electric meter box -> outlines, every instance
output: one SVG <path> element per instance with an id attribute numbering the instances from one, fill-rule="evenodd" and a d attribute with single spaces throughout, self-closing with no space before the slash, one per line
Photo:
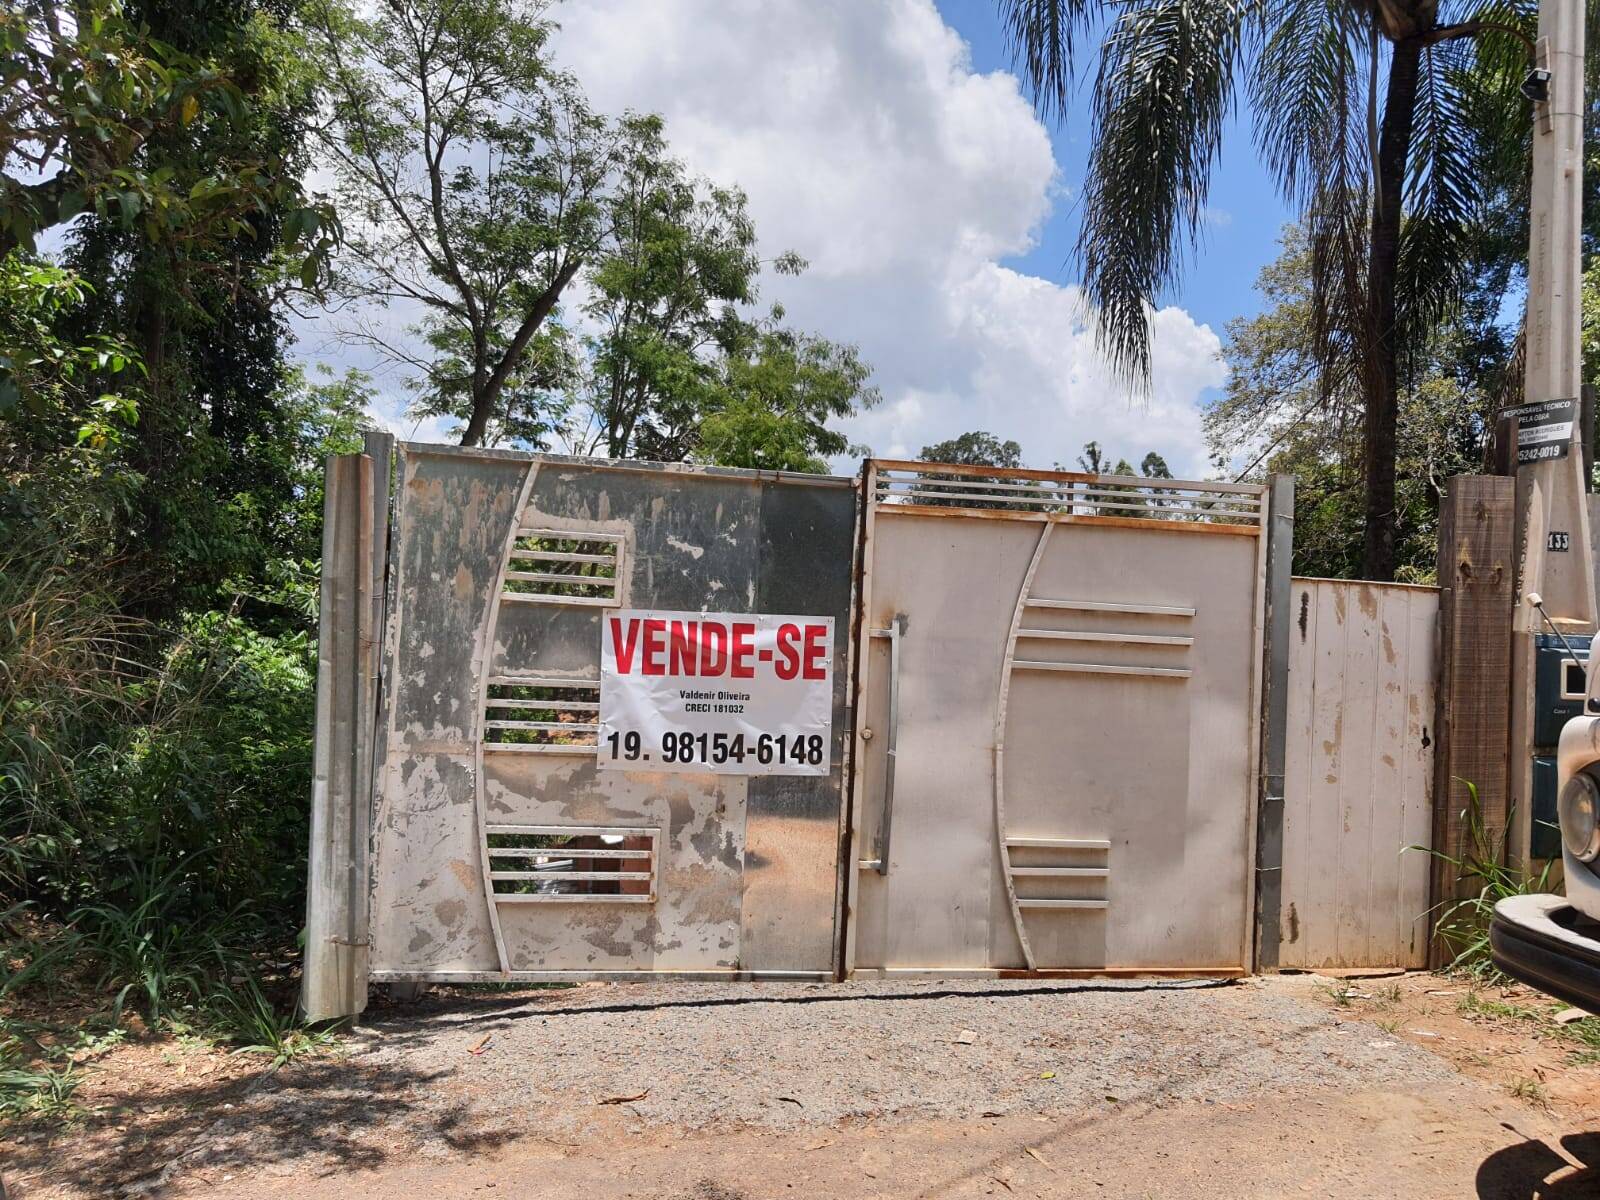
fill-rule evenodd
<path id="1" fill-rule="evenodd" d="M 1558 824 L 1558 786 L 1557 751 L 1561 730 L 1569 720 L 1582 714 L 1587 688 L 1585 673 L 1592 640 L 1590 636 L 1572 635 L 1563 640 L 1552 633 L 1535 635 L 1533 741 L 1530 852 L 1533 859 L 1553 859 L 1561 856 L 1561 839 Z"/>
<path id="2" fill-rule="evenodd" d="M 1559 740 L 1561 730 L 1568 720 L 1581 714 L 1586 692 L 1585 670 L 1591 642 L 1590 636 L 1570 636 L 1566 638 L 1576 656 L 1554 634 L 1537 634 L 1536 639 L 1534 729 L 1533 743 L 1542 750 L 1548 747 L 1552 756 Z"/>

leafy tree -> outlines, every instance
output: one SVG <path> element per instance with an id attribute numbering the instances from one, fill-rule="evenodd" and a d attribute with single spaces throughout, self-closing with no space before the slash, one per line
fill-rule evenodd
<path id="1" fill-rule="evenodd" d="M 68 7 L 45 0 L 21 0 L 0 13 L 0 202 L 0 254 L 32 248 L 38 233 L 90 211 L 154 241 L 198 246 L 251 232 L 253 215 L 267 207 L 295 213 L 300 223 L 289 240 L 309 255 L 302 265 L 312 279 L 331 247 L 325 211 L 305 205 L 298 178 L 270 155 L 211 154 L 202 175 L 182 178 L 163 154 L 150 152 L 152 142 L 186 138 L 204 142 L 213 130 L 239 122 L 251 105 L 240 86 L 206 50 L 185 53 L 182 36 L 157 40 L 148 24 L 152 16 L 182 35 L 187 5 L 165 5 L 150 13 L 109 0 L 83 0 Z"/>
<path id="2" fill-rule="evenodd" d="M 878 395 L 855 348 L 787 329 L 781 306 L 759 320 L 745 314 L 757 299 L 762 263 L 744 193 L 695 177 L 668 153 L 660 124 L 639 122 L 638 152 L 624 164 L 606 205 L 608 233 L 585 276 L 587 322 L 595 331 L 583 339 L 573 399 L 579 419 L 569 433 L 582 449 L 600 448 L 610 456 L 672 461 L 687 459 L 730 465 L 810 471 L 825 470 L 824 458 L 845 452 L 849 442 L 825 423 L 876 403 Z M 769 264 L 780 275 L 798 275 L 806 265 L 799 255 L 786 251 Z"/>
<path id="3" fill-rule="evenodd" d="M 1019 505 L 1013 481 L 998 477 L 930 471 L 918 473 L 918 479 L 932 483 L 946 483 L 954 486 L 926 488 L 917 494 L 915 502 L 924 505 L 976 508 L 1015 509 L 1041 509 L 1049 505 Z M 1002 441 L 986 431 L 969 431 L 946 441 L 923 447 L 918 456 L 924 462 L 1013 469 L 1021 467 L 1021 447 L 1016 441 Z M 995 496 L 995 500 L 981 499 L 985 496 Z"/>
<path id="4" fill-rule="evenodd" d="M 576 339 L 563 327 L 559 311 L 548 318 L 529 342 L 516 367 L 505 376 L 496 412 L 488 420 L 480 444 L 490 446 L 510 445 L 546 451 L 568 431 L 574 407 L 573 390 L 579 377 L 581 351 Z M 415 417 L 444 416 L 456 418 L 463 430 L 470 421 L 473 403 L 470 337 L 461 328 L 442 322 L 429 322 L 418 331 L 431 357 L 409 350 L 404 351 L 415 372 L 408 384 L 415 398 L 409 410 Z M 491 353 L 505 353 L 504 329 L 490 333 Z"/>
<path id="5" fill-rule="evenodd" d="M 240 221 L 214 226 L 207 238 L 172 238 L 113 211 L 84 213 L 69 230 L 66 263 L 94 287 L 66 321 L 75 337 L 126 335 L 144 365 L 138 418 L 114 464 L 122 481 L 120 538 L 108 547 L 141 582 L 141 604 L 147 613 L 209 603 L 223 580 L 258 575 L 287 549 L 275 511 L 292 485 L 274 448 L 295 437 L 291 416 L 279 405 L 286 389 L 284 288 L 317 282 L 318 265 L 295 250 L 309 238 L 326 251 L 338 230 L 329 213 L 306 203 L 299 178 L 309 164 L 302 126 L 315 107 L 314 89 L 272 4 L 216 0 L 166 0 L 128 5 L 126 14 L 155 43 L 223 75 L 231 84 L 207 96 L 231 98 L 227 109 L 212 114 L 205 103 L 193 120 L 155 127 L 142 139 L 133 163 L 178 191 L 202 193 L 219 178 L 219 164 L 251 164 L 273 182 Z"/>
<path id="6" fill-rule="evenodd" d="M 1295 571 L 1313 576 L 1356 577 L 1361 572 L 1363 547 L 1361 392 L 1355 380 L 1330 393 L 1318 368 L 1310 308 L 1315 304 L 1310 247 L 1298 227 L 1285 232 L 1282 254 L 1262 271 L 1258 283 L 1265 303 L 1260 315 L 1228 324 L 1223 351 L 1230 369 L 1224 396 L 1205 413 L 1206 436 L 1219 469 L 1242 463 L 1242 476 L 1259 477 L 1272 470 L 1296 474 Z M 1438 501 L 1445 478 L 1481 469 L 1489 421 L 1502 375 L 1484 364 L 1500 357 L 1505 345 L 1492 328 L 1486 332 L 1459 315 L 1407 361 L 1399 415 L 1399 484 L 1396 491 L 1397 577 L 1417 583 L 1432 580 L 1435 561 Z"/>
<path id="7" fill-rule="evenodd" d="M 305 13 L 308 48 L 328 85 L 330 116 L 319 137 L 337 172 L 339 202 L 351 219 L 347 261 L 336 284 L 351 300 L 421 307 L 423 338 L 445 353 L 425 361 L 371 323 L 349 332 L 395 363 L 422 371 L 436 407 L 465 411 L 462 445 L 481 445 L 506 412 L 506 390 L 527 379 L 524 359 L 564 293 L 608 233 L 607 197 L 619 170 L 648 173 L 660 130 L 654 119 L 627 117 L 613 125 L 590 111 L 575 81 L 550 65 L 544 5 L 521 0 L 460 0 L 454 3 L 388 0 L 360 10 L 333 0 L 312 0 Z"/>
<path id="8" fill-rule="evenodd" d="M 1182 244 L 1196 242 L 1225 123 L 1242 91 L 1254 114 L 1256 146 L 1283 193 L 1304 215 L 1310 248 L 1310 351 L 1323 393 L 1355 394 L 1362 423 L 1360 463 L 1364 473 L 1362 569 L 1369 578 L 1391 579 L 1396 566 L 1396 464 L 1401 360 L 1456 304 L 1465 286 L 1473 220 L 1492 180 L 1482 166 L 1488 130 L 1499 145 L 1526 135 L 1530 114 L 1516 87 L 1526 69 L 1535 7 L 1531 0 L 1284 0 L 1140 0 L 1108 8 L 1095 0 L 996 0 L 1016 55 L 1046 114 L 1065 110 L 1085 36 L 1101 36 L 1080 249 L 1088 295 L 1098 309 L 1100 338 L 1118 364 L 1136 378 L 1147 374 L 1149 361 L 1146 306 L 1182 269 Z"/>
<path id="9" fill-rule="evenodd" d="M 13 252 L 0 259 L 0 427 L 9 435 L 0 441 L 0 505 L 13 505 L 38 482 L 80 476 L 89 465 L 84 456 L 97 460 L 115 448 L 138 412 L 133 392 L 115 389 L 118 381 L 137 382 L 139 363 L 135 349 L 115 335 L 93 335 L 77 343 L 63 337 L 60 328 L 63 314 L 82 305 L 93 289 L 75 273 Z M 69 501 L 58 488 L 48 486 L 31 503 Z M 21 513 L 0 508 L 0 521 L 17 518 Z"/>
<path id="10" fill-rule="evenodd" d="M 639 155 L 625 168 L 610 207 L 610 236 L 589 277 L 591 297 L 584 310 L 598 332 L 586 341 L 590 362 L 585 400 L 600 443 L 611 457 L 640 456 L 671 460 L 687 456 L 701 412 L 715 386 L 716 359 L 750 338 L 753 330 L 737 308 L 755 302 L 761 263 L 744 193 L 691 177 L 682 163 L 667 154 L 658 123 L 647 155 Z M 779 272 L 796 273 L 805 265 L 794 255 L 783 255 L 775 262 Z"/>
<path id="11" fill-rule="evenodd" d="M 699 422 L 695 459 L 726 466 L 819 473 L 827 471 L 827 458 L 849 452 L 848 438 L 827 426 L 829 418 L 844 417 L 878 402 L 878 389 L 869 385 L 870 370 L 854 348 L 782 329 L 760 329 L 744 346 L 718 363 L 718 379 Z"/>
<path id="12" fill-rule="evenodd" d="M 1015 468 L 1021 468 L 1021 448 L 1017 442 L 1009 440 L 1003 442 L 993 435 L 983 431 L 970 431 L 952 439 L 922 448 L 918 456 L 922 461 Z"/>

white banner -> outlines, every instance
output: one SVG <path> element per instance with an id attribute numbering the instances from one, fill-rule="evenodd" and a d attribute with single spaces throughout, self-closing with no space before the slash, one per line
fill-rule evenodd
<path id="1" fill-rule="evenodd" d="M 623 610 L 607 614 L 602 621 L 598 761 L 603 768 L 755 775 L 826 775 L 830 768 L 834 621 L 831 617 L 699 613 Z"/>

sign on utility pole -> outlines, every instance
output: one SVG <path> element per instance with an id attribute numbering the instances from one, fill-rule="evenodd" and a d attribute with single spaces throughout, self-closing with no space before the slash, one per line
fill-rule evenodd
<path id="1" fill-rule="evenodd" d="M 1510 856 L 1514 862 L 1529 862 L 1535 821 L 1554 818 L 1554 764 L 1550 762 L 1548 806 L 1536 781 L 1545 773 L 1536 736 L 1536 689 L 1541 647 L 1548 658 L 1569 640 L 1596 632 L 1596 588 L 1584 472 L 1581 408 L 1581 252 L 1585 6 L 1583 0 L 1542 0 L 1534 70 L 1525 89 L 1535 98 L 1528 282 L 1524 403 L 1511 410 L 1517 441 L 1516 475 L 1520 538 L 1517 601 L 1514 613 L 1510 783 L 1515 820 Z"/>

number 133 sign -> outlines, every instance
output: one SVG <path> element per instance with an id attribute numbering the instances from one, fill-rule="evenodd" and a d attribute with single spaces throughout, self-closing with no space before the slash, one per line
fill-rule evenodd
<path id="1" fill-rule="evenodd" d="M 830 768 L 834 621 L 831 617 L 717 614 L 622 610 L 603 618 L 598 755 L 601 768 L 755 775 L 826 775 Z"/>

